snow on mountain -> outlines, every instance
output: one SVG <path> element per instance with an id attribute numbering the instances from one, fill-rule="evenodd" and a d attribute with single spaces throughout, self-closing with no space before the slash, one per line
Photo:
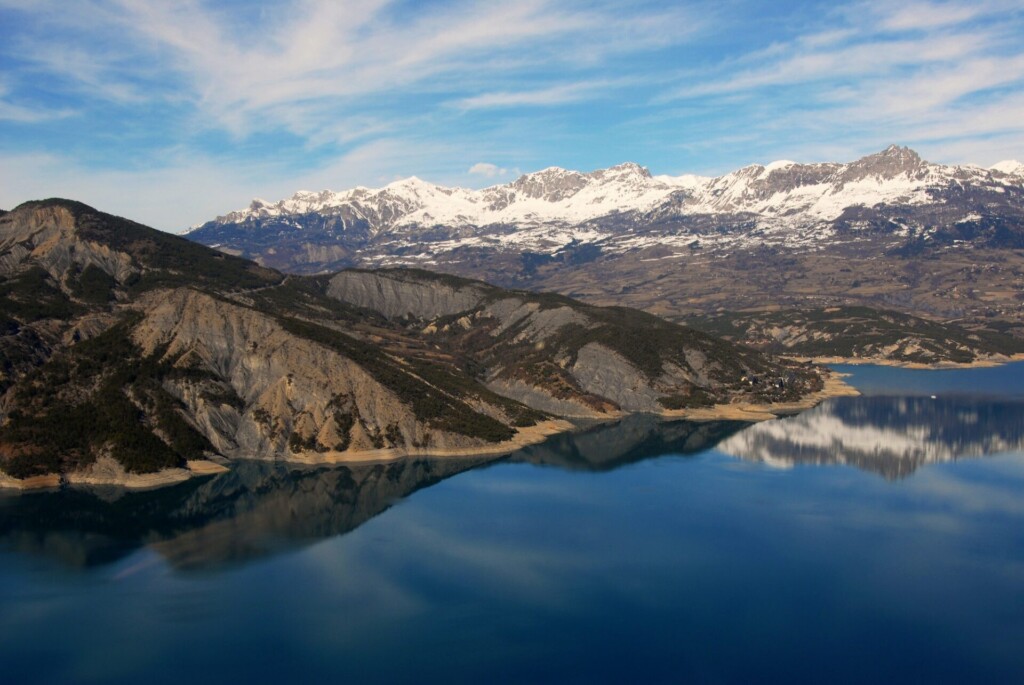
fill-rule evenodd
<path id="1" fill-rule="evenodd" d="M 891 204 L 920 205 L 931 201 L 935 190 L 956 182 L 978 185 L 998 185 L 999 181 L 988 171 L 975 167 L 952 167 L 925 162 L 913 151 L 905 147 L 891 146 L 884 151 L 847 164 L 828 163 L 803 164 L 787 161 L 774 162 L 766 166 L 753 165 L 711 180 L 706 185 L 694 189 L 690 201 L 679 208 L 685 213 L 752 213 L 767 217 L 803 218 L 809 220 L 834 220 L 850 207 L 870 207 L 880 203 Z"/>
<path id="2" fill-rule="evenodd" d="M 319 192 L 299 191 L 290 198 L 273 203 L 257 199 L 249 207 L 217 218 L 216 223 L 241 223 L 252 220 L 305 214 L 313 212 L 338 213 L 348 208 L 358 217 L 377 220 L 376 230 L 418 225 L 479 226 L 498 224 L 547 223 L 551 222 L 578 223 L 621 211 L 648 210 L 666 200 L 673 192 L 697 187 L 703 179 L 689 175 L 676 179 L 665 176 L 655 178 L 644 168 L 631 162 L 606 169 L 584 173 L 553 167 L 523 176 L 511 183 L 477 190 L 437 186 L 413 177 L 395 182 L 378 189 L 359 188 L 340 192 L 326 190 Z"/>
<path id="3" fill-rule="evenodd" d="M 1024 164 L 1015 160 L 1005 160 L 994 165 L 989 169 L 1011 176 L 1015 176 L 1024 177 Z"/>
<path id="4" fill-rule="evenodd" d="M 1016 163 L 1001 163 L 998 169 L 932 164 L 907 147 L 894 146 L 849 163 L 801 163 L 785 160 L 748 166 L 718 177 L 653 175 L 633 162 L 585 173 L 554 167 L 521 176 L 513 182 L 477 190 L 443 187 L 412 177 L 377 188 L 359 187 L 342 191 L 301 192 L 275 203 L 257 199 L 248 207 L 191 229 L 189 238 L 287 270 L 318 272 L 350 266 L 431 266 L 525 255 L 527 271 L 538 254 L 554 258 L 561 251 L 591 246 L 583 259 L 649 250 L 659 251 L 651 259 L 730 253 L 767 246 L 814 252 L 835 241 L 849 245 L 875 242 L 879 249 L 920 249 L 919 241 L 952 246 L 971 244 L 1016 248 L 1024 239 L 1016 228 L 1024 219 L 1024 173 L 1015 176 Z"/>
<path id="5" fill-rule="evenodd" d="M 367 220 L 373 233 L 393 229 L 441 225 L 451 227 L 513 225 L 521 228 L 554 224 L 578 224 L 618 214 L 643 213 L 666 208 L 679 215 L 753 213 L 767 218 L 780 217 L 822 221 L 834 220 L 850 207 L 870 207 L 880 203 L 914 205 L 930 202 L 935 189 L 955 183 L 995 187 L 1006 184 L 1009 177 L 1024 176 L 1024 164 L 1004 161 L 988 170 L 969 166 L 946 166 L 924 162 L 912 149 L 892 146 L 881 152 L 850 163 L 801 164 L 786 160 L 746 167 L 716 178 L 696 176 L 654 176 L 637 164 L 629 163 L 587 173 L 553 167 L 525 175 L 508 184 L 476 190 L 442 187 L 411 177 L 377 189 L 359 187 L 344 191 L 298 192 L 290 198 L 271 203 L 257 198 L 249 207 L 217 218 L 216 224 L 242 224 L 256 220 L 320 213 Z"/>

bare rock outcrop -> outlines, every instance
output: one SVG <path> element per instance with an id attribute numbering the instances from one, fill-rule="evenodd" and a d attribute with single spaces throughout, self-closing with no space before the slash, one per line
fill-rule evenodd
<path id="1" fill-rule="evenodd" d="M 411 407 L 355 362 L 321 344 L 289 333 L 272 317 L 188 288 L 158 293 L 140 302 L 146 314 L 132 335 L 146 356 L 159 352 L 180 367 L 205 373 L 227 385 L 238 401 L 235 407 L 225 399 L 211 398 L 209 385 L 185 379 L 168 383 L 168 388 L 185 404 L 189 415 L 224 456 L 269 459 L 285 454 L 322 454 L 326 460 L 333 453 L 419 445 L 429 445 L 439 450 L 468 447 L 478 442 L 466 437 L 432 429 L 416 416 Z"/>
<path id="2" fill-rule="evenodd" d="M 346 271 L 338 274 L 330 280 L 327 290 L 328 295 L 355 305 L 380 312 L 388 318 L 395 319 L 410 316 L 421 318 L 435 318 L 449 315 L 475 308 L 484 296 L 483 289 L 469 284 L 456 286 L 440 283 L 433 287 L 424 287 L 423 283 L 412 279 L 390 278 L 384 279 L 376 277 L 370 273 L 355 271 Z"/>

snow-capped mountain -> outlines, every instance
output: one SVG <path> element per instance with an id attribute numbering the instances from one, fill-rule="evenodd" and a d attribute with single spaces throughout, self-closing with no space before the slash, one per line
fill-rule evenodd
<path id="1" fill-rule="evenodd" d="M 928 316 L 997 315 L 1024 320 L 1024 305 L 1015 295 L 1024 289 L 1018 261 L 1024 262 L 1024 166 L 1007 161 L 988 168 L 930 164 L 909 148 L 894 146 L 852 162 L 803 164 L 787 161 L 748 166 L 718 177 L 652 175 L 640 165 L 626 164 L 586 173 L 551 167 L 486 189 L 445 188 L 412 177 L 380 188 L 298 193 L 278 202 L 255 201 L 248 207 L 193 228 L 188 238 L 284 271 L 321 274 L 349 267 L 422 267 L 478 278 L 509 287 L 542 288 L 672 314 L 795 303 L 801 305 L 866 304 Z"/>
<path id="2" fill-rule="evenodd" d="M 522 176 L 512 183 L 478 190 L 437 186 L 413 177 L 394 182 L 380 189 L 357 188 L 341 192 L 323 191 L 319 192 L 299 191 L 290 198 L 273 203 L 255 198 L 249 208 L 218 217 L 214 223 L 221 224 L 253 222 L 315 213 L 340 215 L 350 220 L 365 220 L 374 232 L 403 227 L 442 225 L 456 227 L 502 224 L 579 223 L 623 211 L 646 211 L 661 205 L 676 192 L 694 189 L 710 180 L 694 176 L 677 178 L 663 176 L 655 178 L 640 165 L 629 163 L 585 174 L 554 167 Z"/>
<path id="3" fill-rule="evenodd" d="M 1007 160 L 993 165 L 990 169 L 993 171 L 999 172 L 1008 176 L 1015 176 L 1020 178 L 1024 178 L 1024 164 L 1016 160 Z"/>
<path id="4" fill-rule="evenodd" d="M 345 214 L 368 221 L 376 232 L 397 227 L 441 225 L 482 227 L 497 224 L 580 223 L 618 214 L 666 208 L 683 214 L 752 213 L 772 217 L 801 215 L 824 220 L 836 219 L 849 206 L 872 206 L 879 203 L 924 204 L 931 200 L 930 193 L 953 184 L 977 186 L 1000 192 L 1005 186 L 1020 186 L 1024 165 L 1016 161 L 1003 161 L 988 169 L 975 166 L 949 166 L 926 163 L 911 149 L 892 146 L 884 151 L 850 163 L 799 164 L 788 160 L 749 166 L 717 178 L 697 176 L 652 176 L 647 169 L 631 162 L 587 173 L 553 167 L 525 175 L 511 183 L 478 190 L 437 186 L 411 176 L 378 189 L 361 187 L 345 191 L 298 192 L 290 198 L 271 203 L 256 198 L 247 209 L 232 212 L 194 230 L 216 224 L 244 223 L 316 213 Z"/>

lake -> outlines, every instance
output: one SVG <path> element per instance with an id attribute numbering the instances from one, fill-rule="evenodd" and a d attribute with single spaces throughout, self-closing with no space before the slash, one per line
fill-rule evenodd
<path id="1" fill-rule="evenodd" d="M 668 422 L 642 416 L 565 434 L 502 459 L 414 460 L 391 464 L 317 469 L 242 461 L 231 473 L 158 491 L 129 493 L 112 489 L 0 494 L 0 683 L 360 682 L 829 682 L 1024 683 L 1024 363 L 991 369 L 919 371 L 878 367 L 841 367 L 865 396 L 835 399 L 800 415 L 761 424 Z"/>

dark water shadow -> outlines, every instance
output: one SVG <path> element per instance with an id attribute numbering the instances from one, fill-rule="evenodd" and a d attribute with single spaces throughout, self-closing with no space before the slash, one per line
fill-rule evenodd
<path id="1" fill-rule="evenodd" d="M 152 491 L 72 490 L 0 495 L 0 545 L 13 551 L 47 557 L 69 568 L 87 568 L 116 562 L 145 545 L 155 550 L 176 570 L 211 569 L 245 562 L 299 548 L 326 538 L 347 533 L 417 490 L 490 461 L 486 459 L 414 459 L 385 464 L 319 467 L 249 461 L 235 462 L 230 472 L 205 480 Z"/>
<path id="2" fill-rule="evenodd" d="M 414 492 L 471 469 L 499 462 L 529 463 L 573 470 L 604 471 L 666 454 L 691 454 L 705 450 L 747 425 L 739 422 L 707 423 L 663 422 L 652 416 L 637 416 L 559 436 L 506 457 L 410 459 L 384 464 L 311 467 L 251 461 L 235 462 L 230 472 L 212 478 L 145 492 L 109 488 L 79 489 L 17 494 L 0 494 L 0 548 L 47 558 L 65 567 L 85 569 L 116 562 L 145 546 L 154 550 L 177 570 L 216 569 L 291 551 L 351 531 Z"/>
<path id="3" fill-rule="evenodd" d="M 636 413 L 613 423 L 602 423 L 577 432 L 556 435 L 543 443 L 525 448 L 510 456 L 510 461 L 555 467 L 575 471 L 607 472 L 631 464 L 669 454 L 682 455 L 698 454 L 712 448 L 721 441 L 750 426 L 750 422 L 732 421 L 698 422 L 688 421 L 666 421 L 654 415 Z"/>

